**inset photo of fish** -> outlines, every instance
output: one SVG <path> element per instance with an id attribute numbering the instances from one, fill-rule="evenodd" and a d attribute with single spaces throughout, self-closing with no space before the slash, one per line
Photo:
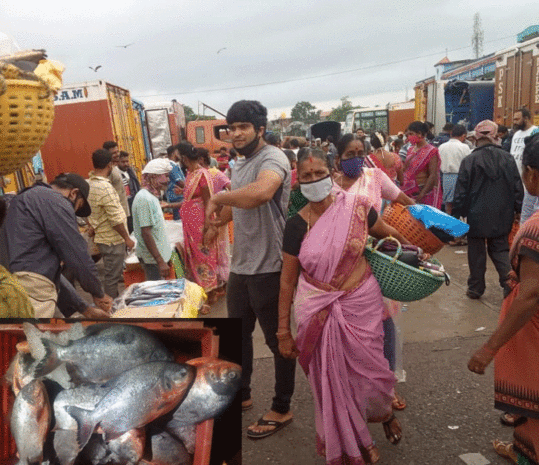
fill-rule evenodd
<path id="1" fill-rule="evenodd" d="M 0 465 L 241 465 L 241 401 L 239 395 L 241 383 L 241 319 L 130 319 L 111 322 L 84 320 L 2 320 L 0 331 Z"/>

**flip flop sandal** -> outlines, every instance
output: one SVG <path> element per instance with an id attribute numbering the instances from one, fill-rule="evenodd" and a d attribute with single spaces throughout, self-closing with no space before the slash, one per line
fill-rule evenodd
<path id="1" fill-rule="evenodd" d="M 394 445 L 398 444 L 402 438 L 402 432 L 400 436 L 396 433 L 391 432 L 391 424 L 396 421 L 398 422 L 398 420 L 395 415 L 392 415 L 388 420 L 382 423 L 386 437 L 389 441 L 391 443 Z"/>
<path id="2" fill-rule="evenodd" d="M 274 434 L 285 427 L 292 422 L 293 418 L 283 422 L 274 421 L 270 420 L 266 420 L 261 417 L 256 424 L 258 426 L 274 426 L 274 429 L 262 432 L 254 432 L 250 430 L 247 431 L 247 437 L 253 439 L 257 439 L 264 438 L 270 436 Z"/>
<path id="3" fill-rule="evenodd" d="M 250 410 L 254 407 L 254 404 L 251 400 L 251 403 L 244 406 L 242 401 L 242 412 L 244 412 Z"/>
<path id="4" fill-rule="evenodd" d="M 515 427 L 519 426 L 523 424 L 527 421 L 527 418 L 523 416 L 516 415 L 506 412 L 500 416 L 500 421 L 502 425 L 511 427 Z"/>
<path id="5" fill-rule="evenodd" d="M 494 440 L 492 443 L 495 451 L 499 456 L 505 459 L 514 464 L 518 464 L 518 455 L 514 450 L 512 442 L 505 442 L 497 440 Z"/>

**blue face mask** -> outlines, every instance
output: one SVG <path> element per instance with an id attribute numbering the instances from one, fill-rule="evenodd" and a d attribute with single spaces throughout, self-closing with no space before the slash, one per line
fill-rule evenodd
<path id="1" fill-rule="evenodd" d="M 359 177 L 362 172 L 364 163 L 364 157 L 355 157 L 350 159 L 341 159 L 340 163 L 342 171 L 343 171 L 344 175 L 350 178 L 355 178 Z"/>

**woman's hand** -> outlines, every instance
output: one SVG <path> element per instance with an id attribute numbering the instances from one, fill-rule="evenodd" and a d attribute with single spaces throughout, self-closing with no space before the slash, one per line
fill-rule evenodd
<path id="1" fill-rule="evenodd" d="M 288 334 L 279 336 L 278 335 L 279 343 L 278 347 L 281 354 L 284 358 L 293 359 L 297 358 L 299 355 L 299 351 L 296 346 L 295 341 L 291 333 Z"/>
<path id="2" fill-rule="evenodd" d="M 203 245 L 207 247 L 211 245 L 215 240 L 218 235 L 218 231 L 216 227 L 212 226 L 210 226 L 204 233 L 203 241 Z"/>
<path id="3" fill-rule="evenodd" d="M 485 345 L 476 351 L 473 355 L 468 363 L 468 368 L 469 370 L 478 374 L 484 374 L 486 368 L 492 361 L 494 357 L 495 353 Z"/>

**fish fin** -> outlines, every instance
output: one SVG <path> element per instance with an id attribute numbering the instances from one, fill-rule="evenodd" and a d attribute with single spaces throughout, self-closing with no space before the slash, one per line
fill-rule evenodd
<path id="1" fill-rule="evenodd" d="M 36 365 L 34 372 L 34 377 L 42 377 L 48 374 L 57 368 L 61 363 L 61 362 L 58 358 L 57 348 L 60 347 L 52 341 L 45 339 L 40 339 L 40 342 L 43 347 L 45 351 L 45 355 L 40 359 Z"/>
<path id="2" fill-rule="evenodd" d="M 97 426 L 91 417 L 92 411 L 82 409 L 78 407 L 72 406 L 64 406 L 65 409 L 69 415 L 73 417 L 77 423 L 78 427 L 77 434 L 77 440 L 78 444 L 81 449 L 87 444 L 96 426 Z"/>
<path id="3" fill-rule="evenodd" d="M 24 322 L 22 325 L 29 347 L 31 353 L 34 359 L 41 360 L 45 354 L 45 349 L 42 343 L 43 338 L 43 334 L 37 327 L 30 323 Z"/>

